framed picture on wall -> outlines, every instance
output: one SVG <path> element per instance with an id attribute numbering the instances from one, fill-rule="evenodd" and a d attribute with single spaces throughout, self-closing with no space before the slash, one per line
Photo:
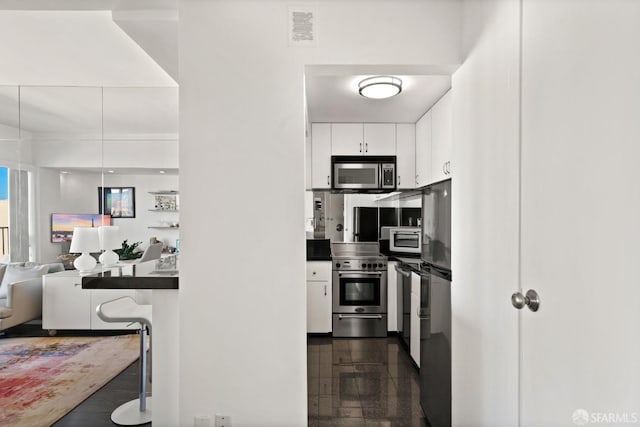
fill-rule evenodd
<path id="1" fill-rule="evenodd" d="M 109 215 L 113 218 L 135 218 L 135 187 L 98 187 L 99 211 L 102 214 Z"/>

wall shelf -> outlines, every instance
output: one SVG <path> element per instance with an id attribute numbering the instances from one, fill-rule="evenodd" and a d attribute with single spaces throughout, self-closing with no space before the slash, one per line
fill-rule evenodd
<path id="1" fill-rule="evenodd" d="M 156 212 L 179 212 L 179 210 L 177 209 L 148 209 L 149 211 Z"/>

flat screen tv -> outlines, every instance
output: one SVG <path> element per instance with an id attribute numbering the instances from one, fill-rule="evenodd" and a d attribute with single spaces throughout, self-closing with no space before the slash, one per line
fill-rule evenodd
<path id="1" fill-rule="evenodd" d="M 51 216 L 51 243 L 57 243 L 71 241 L 74 227 L 98 227 L 102 225 L 111 225 L 111 215 L 91 214 L 80 214 L 58 213 L 53 213 Z"/>

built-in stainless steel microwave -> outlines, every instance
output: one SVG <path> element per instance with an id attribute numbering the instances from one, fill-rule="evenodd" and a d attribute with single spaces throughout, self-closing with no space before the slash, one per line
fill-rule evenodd
<path id="1" fill-rule="evenodd" d="M 396 156 L 332 156 L 333 190 L 359 192 L 389 192 L 395 190 L 396 186 L 395 172 L 396 164 Z"/>

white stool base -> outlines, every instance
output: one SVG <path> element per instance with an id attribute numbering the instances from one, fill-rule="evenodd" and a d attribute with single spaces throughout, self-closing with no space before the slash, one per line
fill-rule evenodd
<path id="1" fill-rule="evenodd" d="M 152 418 L 152 397 L 146 397 L 146 412 L 140 412 L 140 400 L 138 399 L 132 400 L 120 406 L 113 411 L 111 415 L 111 419 L 115 424 L 127 426 L 139 425 L 151 422 Z"/>

